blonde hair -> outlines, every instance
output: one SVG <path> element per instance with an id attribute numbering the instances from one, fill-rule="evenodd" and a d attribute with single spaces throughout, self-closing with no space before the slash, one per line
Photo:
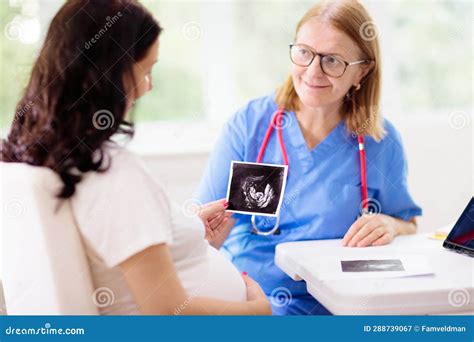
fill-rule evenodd
<path id="1" fill-rule="evenodd" d="M 376 27 L 364 6 L 356 0 L 339 0 L 337 1 L 324 1 L 317 4 L 308 10 L 300 20 L 296 29 L 296 36 L 302 26 L 311 19 L 316 17 L 321 20 L 328 23 L 351 38 L 363 53 L 362 58 L 372 61 L 372 68 L 369 72 L 361 81 L 359 90 L 352 86 L 343 101 L 344 119 L 349 132 L 359 135 L 369 135 L 379 142 L 385 134 L 382 117 L 379 110 L 379 105 L 381 89 L 381 70 L 380 51 Z M 278 106 L 293 111 L 298 110 L 299 103 L 291 75 L 276 92 L 276 101 Z"/>

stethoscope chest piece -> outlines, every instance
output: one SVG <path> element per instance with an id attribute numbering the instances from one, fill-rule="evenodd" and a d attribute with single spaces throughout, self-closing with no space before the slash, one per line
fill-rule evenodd
<path id="1" fill-rule="evenodd" d="M 257 216 L 253 215 L 251 216 L 251 220 L 252 228 L 251 233 L 256 235 L 267 236 L 274 235 L 278 235 L 282 232 L 281 231 L 279 227 L 280 219 L 280 215 L 276 216 L 276 221 L 274 225 L 271 229 L 267 231 L 263 231 L 259 229 L 258 228 L 256 224 L 256 217 Z"/>

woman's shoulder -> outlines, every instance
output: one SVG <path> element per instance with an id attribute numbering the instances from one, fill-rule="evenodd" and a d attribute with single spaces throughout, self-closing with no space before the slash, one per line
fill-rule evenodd
<path id="1" fill-rule="evenodd" d="M 110 169 L 115 171 L 119 171 L 124 168 L 131 168 L 146 169 L 140 156 L 125 146 L 115 143 L 107 142 L 103 147 L 104 155 L 110 159 Z"/>
<path id="2" fill-rule="evenodd" d="M 103 163 L 103 171 L 97 172 L 89 172 L 84 175 L 83 179 L 78 185 L 78 192 L 93 192 L 97 194 L 99 189 L 103 190 L 110 194 L 119 191 L 125 191 L 131 187 L 137 188 L 142 187 L 148 187 L 153 186 L 157 191 L 161 188 L 155 184 L 150 172 L 139 155 L 127 148 L 114 143 L 107 143 L 102 147 Z"/>
<path id="3" fill-rule="evenodd" d="M 105 171 L 95 172 L 90 171 L 83 175 L 82 179 L 77 185 L 75 194 L 71 199 L 71 203 L 77 218 L 83 222 L 88 222 L 87 217 L 98 210 L 104 219 L 118 215 L 125 215 L 124 212 L 131 211 L 130 215 L 136 215 L 132 212 L 138 212 L 152 208 L 155 212 L 165 213 L 169 211 L 169 198 L 163 187 L 152 177 L 151 173 L 139 156 L 127 148 L 113 145 L 103 146 Z"/>

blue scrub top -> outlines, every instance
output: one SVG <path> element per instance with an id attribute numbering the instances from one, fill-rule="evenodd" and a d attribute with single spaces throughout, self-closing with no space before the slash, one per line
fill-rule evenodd
<path id="1" fill-rule="evenodd" d="M 280 213 L 280 235 L 260 236 L 251 233 L 250 215 L 235 214 L 236 224 L 221 249 L 240 271 L 245 271 L 259 283 L 271 301 L 274 314 L 328 314 L 327 310 L 309 295 L 304 281 L 295 282 L 274 264 L 275 246 L 284 242 L 323 239 L 341 239 L 360 213 L 361 191 L 358 144 L 356 136 L 347 131 L 343 121 L 311 151 L 307 146 L 294 112 L 287 112 L 283 124 L 283 138 L 288 153 L 289 165 L 288 178 Z M 197 197 L 204 203 L 226 197 L 231 161 L 242 161 L 255 162 L 266 131 L 277 106 L 273 94 L 253 100 L 240 110 L 227 122 L 211 156 L 206 170 L 199 187 Z M 407 220 L 422 213 L 421 208 L 415 204 L 407 189 L 407 167 L 406 158 L 399 133 L 389 121 L 385 120 L 384 125 L 387 135 L 379 143 L 370 137 L 365 138 L 369 198 L 375 199 L 383 214 Z M 263 163 L 284 164 L 275 129 L 264 153 Z M 272 218 L 257 216 L 256 225 L 262 230 L 271 229 L 276 221 Z M 287 299 L 289 290 L 291 299 Z"/>

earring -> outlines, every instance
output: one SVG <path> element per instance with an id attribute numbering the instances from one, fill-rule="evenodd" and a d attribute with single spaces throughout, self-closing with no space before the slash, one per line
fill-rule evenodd
<path id="1" fill-rule="evenodd" d="M 358 91 L 361 87 L 360 83 L 355 86 L 355 88 L 356 86 L 355 91 Z"/>

